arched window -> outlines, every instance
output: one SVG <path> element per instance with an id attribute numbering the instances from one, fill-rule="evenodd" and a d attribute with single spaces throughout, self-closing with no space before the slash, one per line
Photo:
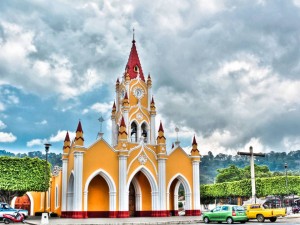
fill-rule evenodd
<path id="1" fill-rule="evenodd" d="M 131 131 L 130 135 L 131 139 L 131 142 L 137 142 L 137 124 L 134 122 L 132 122 L 131 125 Z"/>
<path id="2" fill-rule="evenodd" d="M 141 127 L 141 137 L 144 137 L 144 142 L 147 143 L 148 134 L 147 129 L 147 124 L 144 122 Z"/>

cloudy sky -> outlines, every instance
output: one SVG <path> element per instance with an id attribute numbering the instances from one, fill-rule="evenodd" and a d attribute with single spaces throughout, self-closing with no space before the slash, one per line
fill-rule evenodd
<path id="1" fill-rule="evenodd" d="M 221 152 L 234 154 L 238 151 L 246 151 L 251 144 L 256 152 L 287 151 L 300 150 L 300 1 L 255 0 L 251 1 L 192 0 L 180 1 L 166 0 L 110 1 L 70 1 L 64 0 L 42 1 L 38 0 L 22 1 L 0 1 L 0 149 L 12 152 L 44 151 L 43 143 L 48 141 L 53 145 L 50 151 L 61 152 L 64 137 L 67 129 L 72 135 L 81 119 L 87 147 L 95 141 L 100 127 L 98 119 L 101 114 L 106 121 L 102 124 L 106 139 L 110 144 L 110 115 L 116 79 L 122 75 L 130 52 L 133 26 L 140 60 L 145 74 L 151 73 L 153 84 L 153 91 L 158 113 L 158 119 L 163 121 L 169 149 L 177 137 L 175 127 L 179 127 L 178 137 L 183 147 L 189 148 L 195 133 L 199 149 L 203 155 L 210 151 L 216 154 Z"/>

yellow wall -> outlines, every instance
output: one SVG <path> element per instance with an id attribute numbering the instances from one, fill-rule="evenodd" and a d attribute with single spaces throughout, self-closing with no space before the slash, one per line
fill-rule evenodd
<path id="1" fill-rule="evenodd" d="M 112 178 L 116 186 L 116 191 L 118 191 L 118 171 L 119 166 L 118 161 L 118 156 L 104 140 L 100 140 L 93 145 L 89 148 L 86 151 L 84 155 L 84 160 L 83 165 L 84 163 L 83 172 L 83 187 L 82 187 L 84 190 L 88 177 L 96 171 L 100 169 L 101 169 L 107 172 Z M 116 203 L 118 208 L 118 197 Z M 106 182 L 105 179 L 104 182 Z"/>

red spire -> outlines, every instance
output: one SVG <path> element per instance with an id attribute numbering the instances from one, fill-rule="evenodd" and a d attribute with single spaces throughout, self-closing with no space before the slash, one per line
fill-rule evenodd
<path id="1" fill-rule="evenodd" d="M 151 79 L 150 72 L 148 75 L 148 79 Z"/>
<path id="2" fill-rule="evenodd" d="M 122 117 L 120 126 L 121 128 L 121 126 L 126 127 L 123 115 Z"/>
<path id="3" fill-rule="evenodd" d="M 174 147 L 174 143 L 172 143 L 172 150 Z"/>
<path id="4" fill-rule="evenodd" d="M 115 109 L 115 107 L 116 109 L 115 100 L 112 108 Z"/>
<path id="5" fill-rule="evenodd" d="M 67 130 L 66 136 L 64 142 L 66 142 L 66 141 L 70 142 L 69 134 Z"/>
<path id="6" fill-rule="evenodd" d="M 81 124 L 81 121 L 79 121 L 76 132 L 83 132 Z"/>
<path id="7" fill-rule="evenodd" d="M 193 142 L 192 145 L 197 145 L 196 139 L 194 134 Z"/>
<path id="8" fill-rule="evenodd" d="M 124 99 L 128 99 L 128 95 L 126 90 L 125 94 Z"/>
<path id="9" fill-rule="evenodd" d="M 160 120 L 160 124 L 158 132 L 159 131 L 160 131 L 164 132 L 163 125 L 162 127 L 162 122 Z"/>
<path id="10" fill-rule="evenodd" d="M 117 77 L 116 84 L 117 84 L 121 83 L 119 81 L 119 77 L 118 79 Z"/>
<path id="11" fill-rule="evenodd" d="M 151 104 L 155 104 L 153 96 L 152 97 Z"/>
<path id="12" fill-rule="evenodd" d="M 139 71 L 140 78 L 144 81 L 145 81 L 144 74 L 143 76 L 143 71 L 141 65 L 136 48 L 135 44 L 135 40 L 133 39 L 132 43 L 132 47 L 130 53 L 126 67 L 130 77 L 130 79 L 134 79 L 136 78 Z M 137 71 L 135 68 L 137 65 L 138 69 L 138 72 Z"/>

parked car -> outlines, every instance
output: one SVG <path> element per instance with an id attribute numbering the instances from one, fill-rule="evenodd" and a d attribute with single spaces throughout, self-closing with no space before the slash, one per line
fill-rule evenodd
<path id="1" fill-rule="evenodd" d="M 296 205 L 292 207 L 292 211 L 295 215 L 295 213 L 299 213 L 300 211 L 300 207 Z"/>
<path id="2" fill-rule="evenodd" d="M 0 203 L 0 221 L 4 220 L 3 219 L 3 214 L 7 214 L 12 215 L 16 212 L 19 211 L 19 213 L 23 215 L 25 219 L 26 218 L 28 217 L 28 211 L 23 209 L 16 209 L 12 208 L 9 204 L 1 202 Z"/>
<path id="3" fill-rule="evenodd" d="M 205 223 L 214 222 L 226 222 L 229 224 L 233 224 L 231 223 L 238 222 L 244 223 L 249 220 L 248 219 L 246 215 L 245 210 L 242 206 L 232 205 L 221 205 L 223 206 L 218 206 L 214 209 L 208 212 L 204 212 L 203 215 L 203 220 Z"/>
<path id="4" fill-rule="evenodd" d="M 263 205 L 259 204 L 248 204 L 250 205 L 245 205 L 246 212 L 248 219 L 256 219 L 260 222 L 264 222 L 266 218 L 270 220 L 270 222 L 274 222 L 278 219 L 276 218 L 282 216 L 282 217 L 286 216 L 287 211 L 286 208 L 279 208 L 273 209 L 265 208 Z"/>

